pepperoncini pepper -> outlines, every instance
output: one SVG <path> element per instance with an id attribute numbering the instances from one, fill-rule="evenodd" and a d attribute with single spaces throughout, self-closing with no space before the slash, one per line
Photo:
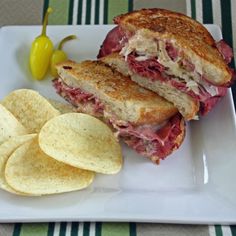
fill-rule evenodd
<path id="1" fill-rule="evenodd" d="M 51 56 L 53 52 L 53 44 L 49 37 L 46 34 L 46 29 L 48 21 L 48 17 L 51 12 L 52 12 L 52 8 L 49 7 L 46 13 L 43 21 L 43 25 L 41 35 L 40 35 L 33 41 L 30 52 L 30 66 L 31 72 L 34 78 L 38 80 L 42 80 L 46 74 L 49 67 L 50 61 Z"/>
<path id="2" fill-rule="evenodd" d="M 68 41 L 71 40 L 78 38 L 74 35 L 70 35 L 61 40 L 61 42 L 59 44 L 58 49 L 54 51 L 51 57 L 50 68 L 50 72 L 52 76 L 56 77 L 58 74 L 55 66 L 56 64 L 64 61 L 67 60 L 67 55 L 62 49 L 63 45 Z"/>

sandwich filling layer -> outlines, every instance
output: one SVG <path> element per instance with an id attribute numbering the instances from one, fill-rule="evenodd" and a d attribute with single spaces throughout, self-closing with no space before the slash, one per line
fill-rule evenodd
<path id="1" fill-rule="evenodd" d="M 62 79 L 53 79 L 53 85 L 59 95 L 72 104 L 77 107 L 79 112 L 81 112 L 89 114 L 99 118 L 103 117 L 107 123 L 113 127 L 115 131 L 117 136 L 123 139 L 126 143 L 140 154 L 144 156 L 149 157 L 152 161 L 157 162 L 161 159 L 163 159 L 168 155 L 175 149 L 178 148 L 181 143 L 176 141 L 177 137 L 183 133 L 183 120 L 180 114 L 174 116 L 160 125 L 140 125 L 138 126 L 129 122 L 118 119 L 116 115 L 109 113 L 106 108 L 106 104 L 104 104 L 96 97 L 92 94 L 86 92 L 79 88 L 75 88 L 71 87 L 64 83 Z"/>
<path id="2" fill-rule="evenodd" d="M 203 115 L 207 114 L 214 106 L 218 101 L 219 99 L 225 95 L 227 91 L 227 87 L 217 87 L 213 85 L 208 84 L 206 81 L 202 80 L 202 83 L 197 83 L 193 80 L 189 79 L 188 80 L 178 77 L 174 77 L 165 73 L 165 68 L 154 58 L 150 58 L 144 61 L 140 61 L 135 58 L 139 57 L 133 53 L 128 55 L 127 62 L 129 66 L 130 71 L 153 81 L 158 80 L 168 84 L 185 93 L 197 100 L 200 101 L 201 107 L 199 112 Z"/>
<path id="3" fill-rule="evenodd" d="M 79 111 L 84 112 L 82 113 L 90 114 L 97 117 L 103 117 L 104 106 L 103 105 L 99 100 L 98 98 L 97 98 L 93 95 L 81 90 L 81 89 L 68 86 L 60 78 L 58 79 L 54 79 L 53 81 L 53 85 L 56 90 L 57 93 L 67 101 L 73 105 L 73 106 L 77 107 Z"/>
<path id="4" fill-rule="evenodd" d="M 121 30 L 119 26 L 118 26 L 109 33 L 104 41 L 99 53 L 98 57 L 102 57 L 108 55 L 113 52 L 119 52 L 124 57 L 128 64 L 130 71 L 153 81 L 158 80 L 171 86 L 187 94 L 200 102 L 201 106 L 200 112 L 203 115 L 210 111 L 220 98 L 225 95 L 227 91 L 227 87 L 222 87 L 216 86 L 210 83 L 202 70 L 201 65 L 196 62 L 192 62 L 191 58 L 187 58 L 182 51 L 175 46 L 175 43 L 169 40 L 164 41 L 155 39 L 147 36 L 144 30 L 139 30 L 133 35 L 129 35 Z M 233 56 L 231 48 L 222 40 L 215 44 L 219 52 L 220 52 L 226 63 L 230 62 Z"/>

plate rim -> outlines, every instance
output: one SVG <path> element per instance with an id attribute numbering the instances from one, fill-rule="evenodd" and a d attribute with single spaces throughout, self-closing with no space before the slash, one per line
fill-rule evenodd
<path id="1" fill-rule="evenodd" d="M 236 223 L 236 215 L 233 219 L 218 220 L 214 221 L 214 220 L 209 221 L 206 219 L 202 221 L 198 219 L 192 220 L 184 219 L 186 220 L 180 219 L 156 219 L 159 217 L 155 217 L 147 219 L 143 219 L 142 217 L 138 216 L 130 218 L 131 217 L 119 217 L 111 216 L 107 217 L 95 218 L 89 216 L 67 217 L 66 219 L 61 216 L 52 218 L 52 217 L 47 218 L 43 217 L 43 218 L 38 217 L 36 218 L 24 217 L 20 217 L 4 218 L 0 213 L 0 223 L 31 222 L 48 222 L 50 221 L 59 222 L 63 220 L 67 222 L 74 221 L 95 221 L 118 222 L 138 222 L 161 223 L 165 223 L 188 224 L 232 224 Z M 67 28 L 82 27 L 86 27 L 91 28 L 96 27 L 100 28 L 101 27 L 111 27 L 116 25 L 49 25 L 49 28 L 59 28 L 63 27 Z M 8 26 L 4 26 L 0 27 L 0 39 L 2 34 L 6 29 L 23 28 L 29 28 L 33 27 L 38 28 L 42 25 L 10 25 Z M 236 119 L 234 101 L 231 87 L 229 90 L 230 109 L 232 109 L 234 122 L 235 122 L 234 126 L 236 129 Z M 221 33 L 220 26 L 213 24 L 206 24 L 205 27 L 212 27 L 216 28 Z"/>

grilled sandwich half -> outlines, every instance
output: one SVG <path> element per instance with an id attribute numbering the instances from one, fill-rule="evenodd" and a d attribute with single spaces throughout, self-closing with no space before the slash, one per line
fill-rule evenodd
<path id="1" fill-rule="evenodd" d="M 233 54 L 231 48 L 222 40 L 216 43 L 211 35 L 203 25 L 187 16 L 182 14 L 162 9 L 143 9 L 115 17 L 114 22 L 119 25 L 109 32 L 103 43 L 99 52 L 98 57 L 104 62 L 112 66 L 125 75 L 130 75 L 132 80 L 136 82 L 140 85 L 157 93 L 162 96 L 175 105 L 186 120 L 194 119 L 199 112 L 204 115 L 210 111 L 220 98 L 226 94 L 228 88 L 232 83 L 235 73 L 228 65 L 232 58 Z"/>

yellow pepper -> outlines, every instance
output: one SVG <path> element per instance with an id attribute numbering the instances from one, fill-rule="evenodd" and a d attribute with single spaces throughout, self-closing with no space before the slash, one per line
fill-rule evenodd
<path id="1" fill-rule="evenodd" d="M 30 56 L 30 66 L 31 72 L 34 78 L 38 80 L 42 80 L 45 76 L 49 67 L 50 61 L 51 56 L 53 52 L 53 44 L 49 37 L 46 34 L 46 29 L 48 21 L 48 17 L 51 12 L 52 12 L 52 8 L 49 7 L 46 13 L 44 18 L 42 30 L 41 35 L 38 36 L 33 42 L 31 47 Z"/>
<path id="2" fill-rule="evenodd" d="M 56 64 L 64 61 L 67 60 L 67 55 L 62 49 L 63 46 L 65 42 L 70 41 L 68 40 L 76 39 L 76 36 L 74 35 L 70 35 L 61 40 L 61 42 L 59 44 L 58 49 L 54 51 L 51 58 L 50 67 L 50 71 L 52 76 L 55 77 L 58 75 L 56 68 Z"/>

